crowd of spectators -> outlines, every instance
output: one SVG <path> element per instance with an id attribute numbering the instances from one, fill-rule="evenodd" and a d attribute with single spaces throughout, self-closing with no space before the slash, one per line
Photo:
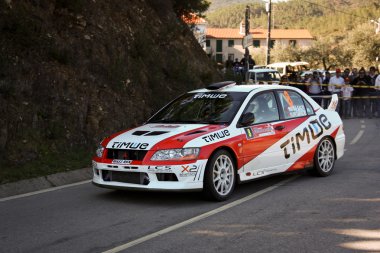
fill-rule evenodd
<path id="1" fill-rule="evenodd" d="M 299 73 L 294 73 L 289 76 L 283 76 L 280 84 L 294 86 L 302 90 L 308 94 L 319 104 L 325 108 L 328 106 L 330 98 L 332 94 L 338 94 L 339 100 L 337 110 L 343 118 L 347 118 L 356 117 L 360 118 L 365 117 L 369 118 L 376 117 L 380 118 L 380 78 L 379 71 L 380 70 L 373 66 L 367 70 L 363 67 L 359 69 L 355 68 L 350 69 L 346 68 L 343 72 L 338 68 L 334 71 L 330 72 L 314 71 L 312 73 L 303 75 L 303 76 Z"/>

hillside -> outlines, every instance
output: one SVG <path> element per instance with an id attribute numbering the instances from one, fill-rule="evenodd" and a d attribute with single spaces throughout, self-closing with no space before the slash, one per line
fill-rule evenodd
<path id="1" fill-rule="evenodd" d="M 262 0 L 224 0 L 209 0 L 210 4 L 211 3 L 209 8 L 208 11 L 208 12 L 212 12 L 235 4 L 251 4 L 255 2 L 262 2 Z"/>
<path id="2" fill-rule="evenodd" d="M 0 0 L 0 114 L 0 183 L 57 171 L 74 169 L 90 165 L 91 157 L 101 139 L 114 132 L 141 124 L 160 107 L 183 92 L 200 87 L 219 78 L 212 64 L 192 35 L 187 26 L 178 20 L 172 9 L 172 1 L 138 0 L 110 0 L 98 1 L 72 0 L 12 1 L 10 7 Z"/>
<path id="3" fill-rule="evenodd" d="M 290 0 L 285 2 L 280 2 L 273 4 L 273 23 L 275 28 L 304 28 L 308 29 L 316 36 L 344 36 L 345 32 L 351 30 L 355 25 L 368 22 L 372 19 L 376 19 L 380 17 L 380 2 L 376 0 L 361 1 L 357 0 L 298 0 Z M 227 27 L 236 28 L 244 16 L 244 12 L 246 4 L 235 4 L 207 13 L 206 17 L 210 26 L 217 27 Z M 267 27 L 267 15 L 265 11 L 264 3 L 258 4 L 259 3 L 251 4 L 251 27 Z"/>

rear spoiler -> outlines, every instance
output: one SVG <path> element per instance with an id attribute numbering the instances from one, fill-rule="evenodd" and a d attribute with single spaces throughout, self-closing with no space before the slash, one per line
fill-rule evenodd
<path id="1" fill-rule="evenodd" d="M 333 94 L 331 100 L 331 101 L 328 107 L 328 110 L 333 111 L 335 111 L 337 107 L 338 103 L 338 98 L 337 94 Z"/>

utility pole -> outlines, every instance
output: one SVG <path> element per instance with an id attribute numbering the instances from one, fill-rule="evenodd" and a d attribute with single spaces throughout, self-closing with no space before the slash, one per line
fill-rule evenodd
<path id="1" fill-rule="evenodd" d="M 248 83 L 249 79 L 249 50 L 247 46 L 245 49 L 245 67 L 244 65 L 245 71 L 245 82 Z M 250 8 L 247 4 L 246 8 L 245 19 L 245 36 L 249 35 L 250 31 Z"/>
<path id="2" fill-rule="evenodd" d="M 271 0 L 268 0 L 267 4 L 266 2 L 266 10 L 268 14 L 268 25 L 267 42 L 267 48 L 266 61 L 266 65 L 270 64 L 270 51 L 271 33 L 271 8 L 272 8 L 271 4 Z"/>

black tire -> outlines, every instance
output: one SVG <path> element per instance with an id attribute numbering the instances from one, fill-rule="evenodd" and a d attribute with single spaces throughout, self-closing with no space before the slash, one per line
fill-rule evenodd
<path id="1" fill-rule="evenodd" d="M 219 201 L 225 201 L 230 197 L 233 192 L 234 188 L 236 184 L 236 168 L 234 160 L 229 152 L 225 150 L 219 150 L 215 152 L 209 160 L 206 167 L 204 175 L 203 192 L 204 196 L 208 199 Z"/>
<path id="2" fill-rule="evenodd" d="M 335 152 L 336 152 L 334 144 L 330 137 L 325 137 L 323 138 L 322 138 L 318 145 L 314 155 L 314 167 L 312 171 L 314 175 L 318 176 L 323 177 L 329 176 L 333 171 L 335 163 Z"/>

